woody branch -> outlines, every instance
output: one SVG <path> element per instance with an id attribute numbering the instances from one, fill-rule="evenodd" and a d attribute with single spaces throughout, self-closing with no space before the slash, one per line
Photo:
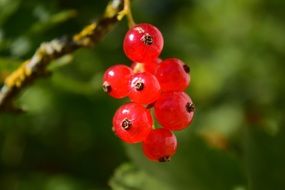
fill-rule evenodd
<path id="1" fill-rule="evenodd" d="M 113 27 L 117 22 L 121 20 L 124 16 L 128 14 L 128 10 L 129 0 L 111 0 L 107 6 L 103 15 L 98 21 L 91 24 L 83 28 L 81 32 L 71 37 L 65 37 L 42 43 L 31 58 L 31 59 L 25 61 L 13 72 L 6 78 L 3 85 L 0 90 L 0 112 L 9 111 L 20 111 L 20 109 L 16 108 L 13 101 L 25 88 L 33 83 L 37 79 L 45 77 L 47 72 L 47 67 L 51 61 L 70 53 L 71 53 L 80 48 L 85 47 L 89 47 L 93 46 L 99 42 Z"/>

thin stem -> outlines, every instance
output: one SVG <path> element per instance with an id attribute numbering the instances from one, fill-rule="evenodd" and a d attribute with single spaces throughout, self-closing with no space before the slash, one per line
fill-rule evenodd
<path id="1" fill-rule="evenodd" d="M 135 24 L 134 20 L 132 15 L 131 6 L 130 0 L 124 0 L 124 8 L 126 11 L 126 16 L 128 20 L 128 24 L 129 28 L 133 27 Z"/>

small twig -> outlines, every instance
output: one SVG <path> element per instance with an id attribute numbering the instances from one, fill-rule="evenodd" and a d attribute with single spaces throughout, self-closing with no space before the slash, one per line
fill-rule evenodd
<path id="1" fill-rule="evenodd" d="M 124 6 L 123 10 L 119 13 L 118 18 L 118 20 L 120 20 L 125 16 L 126 16 L 128 20 L 128 24 L 129 28 L 132 28 L 135 24 L 134 20 L 132 15 L 131 6 L 130 0 L 124 0 Z"/>
<path id="2" fill-rule="evenodd" d="M 125 13 L 126 7 L 126 2 L 130 3 L 129 0 L 111 0 L 107 6 L 104 14 L 101 19 L 97 22 L 91 24 L 87 26 L 79 33 L 75 35 L 71 38 L 66 38 L 56 39 L 49 42 L 42 43 L 35 53 L 32 58 L 26 61 L 18 68 L 13 72 L 5 79 L 4 84 L 0 90 L 0 112 L 7 111 L 16 111 L 20 109 L 14 107 L 13 100 L 19 93 L 23 91 L 25 87 L 29 85 L 37 79 L 46 76 L 47 71 L 47 67 L 52 60 L 56 59 L 72 52 L 82 47 L 89 47 L 94 45 L 100 40 L 111 30 L 115 23 L 121 20 L 124 16 L 129 14 L 127 10 Z"/>

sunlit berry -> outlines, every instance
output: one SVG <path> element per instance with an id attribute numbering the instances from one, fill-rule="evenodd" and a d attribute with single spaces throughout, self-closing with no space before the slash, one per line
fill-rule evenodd
<path id="1" fill-rule="evenodd" d="M 137 143 L 143 141 L 152 129 L 153 123 L 153 121 L 150 112 L 145 108 L 142 105 L 134 103 L 129 103 L 120 107 L 116 112 L 113 118 L 113 130 L 116 135 L 122 140 L 128 143 Z"/>
<path id="2" fill-rule="evenodd" d="M 143 151 L 145 156 L 151 160 L 155 161 L 164 162 L 169 161 L 174 154 L 175 154 L 177 146 L 177 141 L 176 137 L 170 130 L 163 128 L 158 128 L 160 129 L 155 129 L 151 131 L 147 137 L 143 142 Z"/>
<path id="3" fill-rule="evenodd" d="M 163 43 L 164 43 L 162 35 L 160 31 L 154 26 L 150 24 L 144 23 L 136 25 L 128 31 L 124 39 L 123 46 L 124 51 L 127 57 L 131 60 L 135 62 L 138 62 L 143 63 L 151 61 L 157 58 L 160 54 L 163 48 Z"/>
<path id="4" fill-rule="evenodd" d="M 129 83 L 129 98 L 134 102 L 142 104 L 148 104 L 152 103 L 157 100 L 160 94 L 160 86 L 155 76 L 150 73 L 146 72 L 142 72 L 144 73 L 137 73 L 133 75 L 132 76 Z"/>
<path id="5" fill-rule="evenodd" d="M 128 85 L 130 77 L 132 74 L 132 69 L 129 67 L 125 65 L 119 64 L 120 65 L 115 65 L 108 68 L 104 74 L 103 79 L 103 90 L 109 94 L 111 96 L 115 98 L 122 98 L 127 96 L 129 91 Z"/>

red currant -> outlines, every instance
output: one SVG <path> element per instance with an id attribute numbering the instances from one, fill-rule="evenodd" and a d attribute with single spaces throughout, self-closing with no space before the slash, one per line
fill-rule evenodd
<path id="1" fill-rule="evenodd" d="M 180 60 L 175 58 L 168 58 L 160 63 L 158 67 L 156 72 L 156 76 L 161 86 L 161 90 L 164 92 L 171 91 L 184 91 L 188 86 L 190 82 L 190 77 L 189 73 L 190 71 L 189 67 Z"/>
<path id="2" fill-rule="evenodd" d="M 113 130 L 114 132 L 119 138 L 128 143 L 137 143 L 143 141 L 152 129 L 153 123 L 153 121 L 150 112 L 145 108 L 142 105 L 134 103 L 129 103 L 120 107 L 116 112 L 113 118 Z"/>
<path id="3" fill-rule="evenodd" d="M 127 96 L 129 91 L 128 86 L 130 77 L 132 74 L 132 70 L 130 67 L 120 64 L 119 65 L 115 65 L 108 68 L 104 74 L 103 79 L 103 90 L 109 94 L 111 96 L 115 98 L 122 98 Z"/>
<path id="4" fill-rule="evenodd" d="M 164 41 L 161 32 L 154 26 L 150 24 L 142 23 L 144 24 L 139 24 L 130 29 L 127 33 L 124 39 L 123 46 L 124 51 L 127 57 L 133 61 L 136 62 L 144 63 L 153 60 L 159 56 L 162 50 Z"/>
<path id="5" fill-rule="evenodd" d="M 134 73 L 143 72 L 149 72 L 153 74 L 155 74 L 160 62 L 161 62 L 161 59 L 158 58 L 154 60 L 149 62 L 143 63 L 135 62 L 131 65 L 131 69 L 132 68 Z"/>
<path id="6" fill-rule="evenodd" d="M 150 73 L 146 72 L 142 73 L 137 73 L 132 76 L 130 80 L 129 87 L 129 98 L 134 102 L 142 104 L 148 104 L 152 103 L 157 100 L 160 94 L 160 86 L 155 76 Z"/>
<path id="7" fill-rule="evenodd" d="M 158 128 L 160 129 L 155 129 L 151 131 L 143 143 L 143 151 L 146 156 L 151 160 L 162 162 L 169 161 L 171 157 L 175 154 L 177 146 L 177 141 L 176 137 L 170 130 L 163 128 Z"/>
<path id="8" fill-rule="evenodd" d="M 154 106 L 154 110 L 157 121 L 164 127 L 171 130 L 181 130 L 185 128 L 189 125 L 191 124 L 194 113 L 194 105 L 191 99 L 186 93 L 182 92 L 165 92 L 167 93 L 162 93 L 160 97 L 156 102 Z"/>

